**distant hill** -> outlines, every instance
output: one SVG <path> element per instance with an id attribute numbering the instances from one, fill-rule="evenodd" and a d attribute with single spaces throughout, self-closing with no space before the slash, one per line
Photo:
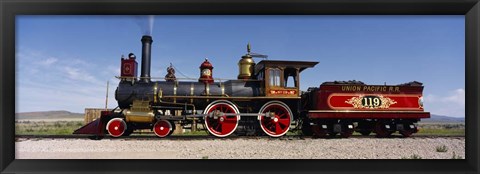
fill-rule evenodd
<path id="1" fill-rule="evenodd" d="M 439 123 L 465 123 L 465 118 L 453 117 L 438 115 L 431 114 L 431 118 L 427 119 L 423 119 L 419 122 L 426 123 L 430 122 Z"/>
<path id="2" fill-rule="evenodd" d="M 84 118 L 84 114 L 82 113 L 74 113 L 67 111 L 44 111 L 40 112 L 31 112 L 17 113 L 15 116 L 15 117 L 18 121 L 18 119 L 24 120 L 25 118 L 26 120 L 33 119 L 71 119 L 73 118 L 78 119 L 82 119 Z"/>

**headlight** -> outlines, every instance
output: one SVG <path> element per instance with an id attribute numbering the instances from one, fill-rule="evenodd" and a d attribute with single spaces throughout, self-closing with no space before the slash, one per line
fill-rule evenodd
<path id="1" fill-rule="evenodd" d="M 419 106 L 423 108 L 423 96 L 419 98 L 418 102 Z"/>

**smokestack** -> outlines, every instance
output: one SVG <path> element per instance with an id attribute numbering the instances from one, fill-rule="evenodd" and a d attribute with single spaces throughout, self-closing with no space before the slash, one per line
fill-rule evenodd
<path id="1" fill-rule="evenodd" d="M 144 35 L 141 40 L 142 44 L 142 58 L 141 76 L 141 81 L 146 82 L 150 82 L 150 75 L 151 51 L 151 45 L 153 41 L 151 36 L 145 35 Z"/>

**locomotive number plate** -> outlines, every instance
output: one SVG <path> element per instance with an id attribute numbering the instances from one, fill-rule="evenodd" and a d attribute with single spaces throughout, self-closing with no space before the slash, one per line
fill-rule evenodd
<path id="1" fill-rule="evenodd" d="M 330 109 L 339 110 L 419 110 L 419 111 L 423 110 L 423 105 L 422 107 L 421 102 L 422 95 L 416 94 L 369 94 L 347 93 L 333 93 L 328 95 L 326 104 Z M 318 106 L 319 109 L 323 106 Z"/>
<path id="2" fill-rule="evenodd" d="M 375 108 L 381 106 L 382 103 L 379 97 L 377 96 L 364 96 L 361 101 L 362 102 L 362 106 L 368 108 L 366 107 L 370 108 L 372 107 Z"/>
<path id="3" fill-rule="evenodd" d="M 397 103 L 397 102 L 387 97 L 381 96 L 383 95 L 373 96 L 369 95 L 367 96 L 363 96 L 353 97 L 344 102 L 350 104 L 356 109 L 387 109 L 392 105 Z"/>

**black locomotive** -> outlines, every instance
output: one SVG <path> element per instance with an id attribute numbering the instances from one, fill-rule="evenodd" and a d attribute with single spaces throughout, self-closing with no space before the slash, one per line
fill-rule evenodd
<path id="1" fill-rule="evenodd" d="M 286 134 L 292 126 L 297 126 L 303 122 L 303 133 L 319 132 L 316 124 L 319 119 L 335 120 L 330 127 L 345 123 L 339 119 L 349 117 L 318 118 L 318 113 L 310 106 L 316 106 L 316 103 L 306 103 L 317 100 L 306 100 L 305 97 L 312 97 L 311 92 L 304 96 L 299 88 L 300 73 L 306 69 L 314 67 L 319 62 L 296 61 L 263 60 L 257 63 L 252 59 L 257 55 L 250 52 L 250 45 L 247 46 L 247 53 L 238 61 L 239 72 L 237 79 L 231 80 L 217 79 L 213 78 L 213 66 L 206 58 L 200 67 L 200 77 L 196 79 L 180 79 L 175 77 L 175 72 L 171 65 L 168 69 L 168 74 L 162 79 L 157 79 L 150 77 L 151 48 L 153 41 L 151 36 L 143 36 L 141 40 L 142 46 L 141 75 L 137 78 L 137 62 L 134 54 L 129 54 L 128 58 L 122 58 L 120 81 L 115 93 L 115 98 L 118 102 L 118 109 L 102 112 L 101 118 L 75 131 L 76 134 L 89 134 L 102 135 L 106 133 L 114 137 L 118 137 L 128 135 L 137 129 L 152 129 L 155 134 L 160 137 L 165 137 L 171 134 L 175 128 L 174 124 L 188 124 L 203 123 L 208 132 L 217 137 L 225 137 L 233 133 L 251 135 L 265 134 L 274 137 L 278 137 Z M 353 132 L 353 122 L 346 122 L 347 125 L 342 125 L 337 129 L 328 129 L 332 134 L 346 131 Z M 425 114 L 416 119 L 425 118 Z"/>

